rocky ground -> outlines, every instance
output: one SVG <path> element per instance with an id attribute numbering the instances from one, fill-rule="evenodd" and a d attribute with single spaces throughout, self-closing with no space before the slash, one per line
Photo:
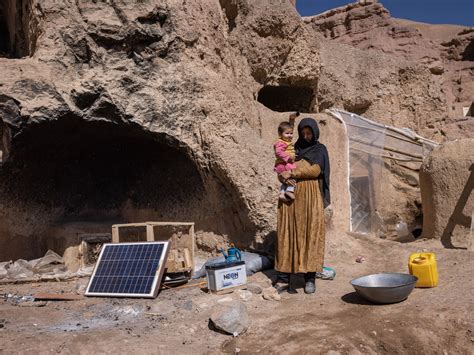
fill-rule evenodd
<path id="1" fill-rule="evenodd" d="M 265 300 L 258 294 L 253 294 L 248 302 L 241 300 L 238 292 L 221 296 L 207 294 L 200 284 L 179 288 L 162 290 L 158 297 L 152 300 L 138 299 L 88 298 L 75 301 L 50 301 L 46 303 L 25 303 L 17 305 L 7 301 L 0 301 L 0 351 L 6 353 L 18 352 L 25 353 L 53 352 L 62 353 L 181 353 L 313 353 L 346 354 L 364 353 L 471 354 L 474 350 L 474 283 L 472 272 L 474 259 L 469 251 L 441 249 L 434 241 L 419 241 L 403 244 L 391 241 L 336 235 L 328 237 L 327 264 L 338 270 L 335 281 L 318 280 L 316 295 L 306 295 L 299 287 L 297 295 L 282 294 L 281 301 Z M 352 278 L 371 273 L 387 271 L 406 272 L 408 254 L 425 249 L 433 251 L 437 254 L 440 283 L 438 287 L 429 289 L 415 289 L 407 300 L 397 304 L 379 306 L 366 303 L 355 294 L 349 282 Z M 240 302 L 246 305 L 250 325 L 246 332 L 235 338 L 214 330 L 209 319 L 215 308 Z M 68 282 L 12 285 L 0 285 L 0 294 L 13 293 L 22 295 L 43 292 L 69 292 L 81 294 L 89 280 L 85 278 Z M 270 285 L 273 272 L 265 272 L 251 276 L 249 282 L 264 289 Z M 367 260 L 361 264 L 355 261 L 359 254 Z"/>

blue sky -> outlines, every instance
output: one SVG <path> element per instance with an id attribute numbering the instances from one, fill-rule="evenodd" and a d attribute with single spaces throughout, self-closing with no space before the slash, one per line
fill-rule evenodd
<path id="1" fill-rule="evenodd" d="M 467 26 L 474 26 L 474 0 L 382 0 L 380 1 L 390 12 L 392 17 L 401 18 L 422 22 L 437 24 L 455 24 Z M 333 8 L 357 1 L 331 0 L 297 0 L 297 8 L 302 16 L 307 16 L 317 14 Z"/>

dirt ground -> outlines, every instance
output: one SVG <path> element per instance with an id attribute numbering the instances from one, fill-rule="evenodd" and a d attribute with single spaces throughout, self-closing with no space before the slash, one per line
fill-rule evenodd
<path id="1" fill-rule="evenodd" d="M 163 353 L 195 354 L 234 353 L 307 353 L 338 354 L 374 353 L 445 354 L 474 354 L 474 254 L 465 250 L 443 250 L 435 241 L 420 241 L 404 244 L 391 241 L 342 235 L 328 235 L 326 264 L 336 269 L 337 275 L 334 281 L 318 280 L 316 295 L 306 295 L 300 287 L 297 295 L 283 294 L 281 301 L 268 301 L 255 294 L 246 304 L 251 325 L 245 333 L 235 338 L 210 330 L 209 317 L 214 307 L 220 303 L 234 302 L 240 298 L 237 293 L 219 296 L 206 294 L 199 286 L 163 290 L 154 300 L 138 299 L 89 298 L 76 301 L 50 301 L 40 307 L 25 303 L 19 306 L 0 299 L 0 353 Z M 349 281 L 353 278 L 371 273 L 389 271 L 406 273 L 409 253 L 429 249 L 437 254 L 440 283 L 438 287 L 429 289 L 415 289 L 406 301 L 390 305 L 372 305 L 362 300 L 354 293 Z M 41 292 L 69 292 L 82 294 L 89 278 L 74 281 L 0 286 L 0 294 L 13 293 L 22 295 Z M 267 287 L 274 272 L 253 274 L 249 281 Z M 367 260 L 359 264 L 354 261 L 359 254 Z"/>

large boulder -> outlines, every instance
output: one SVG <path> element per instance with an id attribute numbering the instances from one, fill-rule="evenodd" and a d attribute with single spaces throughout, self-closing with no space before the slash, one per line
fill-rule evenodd
<path id="1" fill-rule="evenodd" d="M 474 186 L 474 138 L 467 139 L 448 142 L 436 148 L 424 162 L 420 172 L 420 180 L 423 209 L 423 236 L 431 238 L 439 238 L 446 247 L 467 247 L 469 232 L 472 222 L 471 217 L 474 210 L 474 197 L 472 193 Z"/>
<path id="2" fill-rule="evenodd" d="M 220 305 L 216 306 L 211 315 L 210 319 L 217 330 L 236 336 L 246 331 L 249 326 L 249 319 L 246 305 L 241 302 L 235 302 L 229 305 Z"/>

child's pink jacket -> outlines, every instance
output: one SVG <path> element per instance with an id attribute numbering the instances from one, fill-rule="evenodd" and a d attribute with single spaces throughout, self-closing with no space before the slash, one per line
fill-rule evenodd
<path id="1" fill-rule="evenodd" d="M 293 145 L 291 142 L 287 142 L 281 139 L 279 139 L 275 142 L 274 147 L 276 159 L 275 164 L 274 171 L 279 174 L 285 171 L 289 171 L 295 169 L 296 167 L 295 163 L 289 163 L 288 160 L 292 157 L 294 158 L 295 154 L 295 150 Z"/>

